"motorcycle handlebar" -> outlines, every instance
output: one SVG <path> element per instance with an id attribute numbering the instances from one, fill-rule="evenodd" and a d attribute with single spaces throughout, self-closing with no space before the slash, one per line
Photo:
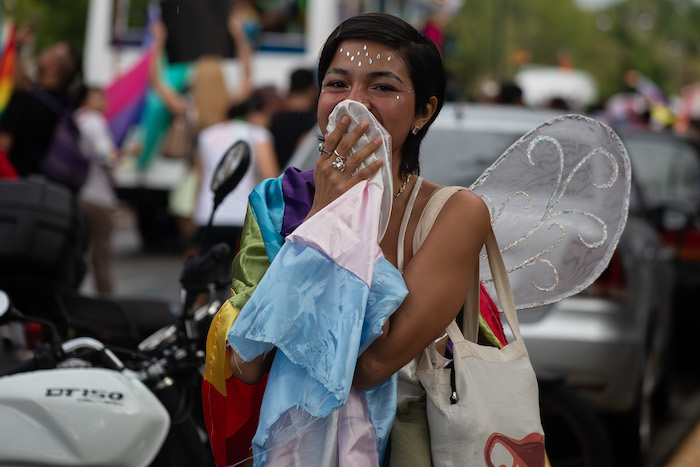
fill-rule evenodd
<path id="1" fill-rule="evenodd" d="M 64 353 L 69 354 L 78 349 L 88 349 L 93 350 L 102 356 L 102 363 L 111 369 L 122 371 L 124 368 L 124 364 L 109 348 L 105 347 L 103 343 L 95 339 L 87 337 L 81 337 L 72 339 L 63 343 L 62 348 Z"/>

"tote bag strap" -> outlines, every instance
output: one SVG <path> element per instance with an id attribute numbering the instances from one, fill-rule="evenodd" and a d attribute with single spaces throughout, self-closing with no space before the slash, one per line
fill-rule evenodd
<path id="1" fill-rule="evenodd" d="M 508 278 L 507 273 L 493 229 L 489 226 L 485 247 L 488 260 L 498 300 L 513 334 L 516 339 L 521 339 L 520 331 L 511 288 Z M 413 252 L 417 251 L 427 237 L 445 202 L 455 193 L 466 188 L 457 186 L 443 186 L 434 191 L 422 213 L 413 238 Z M 463 331 L 457 337 L 466 338 L 473 342 L 477 342 L 479 327 L 479 294 L 480 290 L 479 271 L 479 265 L 477 261 L 472 277 L 472 281 L 465 302 L 463 317 Z"/>
<path id="2" fill-rule="evenodd" d="M 507 321 L 516 340 L 522 340 L 511 288 L 504 263 L 492 228 L 490 225 L 485 244 L 486 252 L 497 296 Z M 472 324 L 478 328 L 479 304 L 479 265 L 477 261 L 472 278 L 472 283 L 468 291 L 464 314 L 464 329 L 467 329 L 468 316 Z M 466 331 L 463 336 L 454 320 L 447 328 L 448 335 L 453 342 L 465 341 Z M 468 339 L 475 343 L 476 340 Z"/>

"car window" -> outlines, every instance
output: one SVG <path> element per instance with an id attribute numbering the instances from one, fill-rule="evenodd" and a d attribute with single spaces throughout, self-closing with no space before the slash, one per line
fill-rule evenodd
<path id="1" fill-rule="evenodd" d="M 436 128 L 430 128 L 421 146 L 421 176 L 433 182 L 443 185 L 459 185 L 468 187 L 513 143 L 525 133 L 489 132 Z"/>
<path id="2" fill-rule="evenodd" d="M 673 201 L 684 201 L 693 200 L 700 201 L 700 158 L 692 146 L 680 140 L 666 138 L 628 137 L 623 140 L 630 156 L 634 175 L 644 193 L 647 202 L 652 205 L 656 205 Z"/>

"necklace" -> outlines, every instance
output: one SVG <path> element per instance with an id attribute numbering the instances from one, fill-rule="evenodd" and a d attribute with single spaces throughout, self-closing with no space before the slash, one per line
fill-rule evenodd
<path id="1" fill-rule="evenodd" d="M 406 178 L 399 190 L 394 196 L 393 194 L 393 199 L 397 198 L 399 196 L 405 191 L 406 187 L 410 180 L 412 174 L 410 173 L 409 173 Z"/>

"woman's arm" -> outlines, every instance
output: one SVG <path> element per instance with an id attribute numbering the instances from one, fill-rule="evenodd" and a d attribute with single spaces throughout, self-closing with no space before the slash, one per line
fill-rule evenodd
<path id="1" fill-rule="evenodd" d="M 490 220 L 487 207 L 478 196 L 469 191 L 460 191 L 453 195 L 445 205 L 423 245 L 410 260 L 404 272 L 404 278 L 409 292 L 405 300 L 384 326 L 384 332 L 358 359 L 353 384 L 360 388 L 372 387 L 386 379 L 416 356 L 433 341 L 443 334 L 447 326 L 456 316 L 464 303 L 476 262 L 487 235 Z"/>
<path id="2" fill-rule="evenodd" d="M 240 19 L 241 14 L 240 7 L 234 4 L 231 8 L 228 20 L 228 25 L 229 31 L 234 40 L 236 49 L 236 54 L 242 70 L 240 83 L 236 91 L 230 96 L 231 106 L 239 104 L 250 95 L 252 86 L 252 50 Z"/>
<path id="3" fill-rule="evenodd" d="M 169 112 L 174 115 L 181 115 L 185 113 L 187 107 L 183 98 L 169 86 L 162 82 L 160 75 L 160 71 L 159 62 L 163 53 L 167 36 L 167 29 L 162 21 L 155 21 L 152 27 L 152 31 L 154 38 L 153 48 L 149 63 L 149 80 L 151 85 L 161 98 Z"/>
<path id="4" fill-rule="evenodd" d="M 249 362 L 245 362 L 235 351 L 231 350 L 230 364 L 234 377 L 246 384 L 251 385 L 257 384 L 264 375 L 269 372 L 276 350 L 273 348 L 270 352 L 264 353 L 255 358 Z"/>

